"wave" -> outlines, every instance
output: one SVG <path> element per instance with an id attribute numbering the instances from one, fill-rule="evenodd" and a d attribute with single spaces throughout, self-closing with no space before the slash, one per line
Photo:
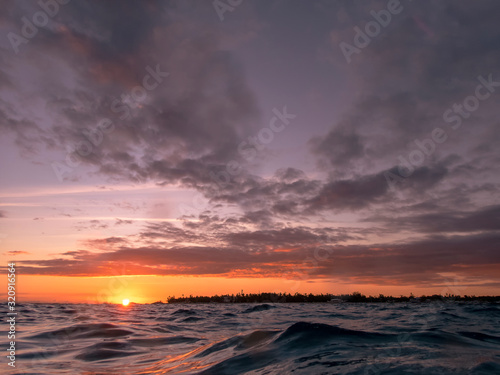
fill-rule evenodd
<path id="1" fill-rule="evenodd" d="M 289 357 L 293 357 L 294 353 L 301 352 L 311 347 L 324 346 L 328 341 L 332 343 L 348 339 L 357 341 L 372 340 L 378 342 L 396 337 L 393 335 L 345 329 L 338 327 L 320 323 L 298 322 L 293 324 L 283 331 L 255 331 L 247 335 L 233 337 L 211 346 L 196 356 L 203 357 L 224 350 L 245 351 L 241 354 L 236 355 L 218 363 L 199 373 L 205 375 L 224 374 L 235 374 L 244 371 L 255 370 L 269 365 L 279 359 L 284 360 Z M 337 366 L 361 362 L 361 360 L 349 361 L 331 361 L 327 364 L 323 362 L 313 361 L 312 366 L 320 365 Z M 297 363 L 309 361 L 319 357 L 300 357 L 296 359 Z M 330 350 L 327 354 L 333 354 Z M 308 364 L 305 368 L 312 365 Z"/>
<path id="2" fill-rule="evenodd" d="M 184 316 L 197 315 L 197 313 L 195 310 L 189 309 L 179 309 L 171 313 L 171 315 L 179 315 Z"/>
<path id="3" fill-rule="evenodd" d="M 142 354 L 145 352 L 131 351 L 124 351 L 105 349 L 99 349 L 101 350 L 87 351 L 76 356 L 75 358 L 80 360 L 87 361 L 98 361 L 110 359 L 114 359 L 129 356 Z"/>
<path id="4" fill-rule="evenodd" d="M 135 345 L 142 347 L 151 347 L 167 345 L 171 345 L 187 343 L 192 343 L 203 340 L 195 337 L 177 336 L 172 337 L 148 338 L 134 339 L 130 339 L 129 342 L 130 344 Z"/>
<path id="5" fill-rule="evenodd" d="M 197 322 L 201 320 L 204 320 L 204 318 L 191 316 L 186 318 L 182 320 L 180 320 L 184 323 L 192 323 Z"/>
<path id="6" fill-rule="evenodd" d="M 322 343 L 325 341 L 349 339 L 367 340 L 383 340 L 393 338 L 395 335 L 346 329 L 326 324 L 319 323 L 297 322 L 290 327 L 276 339 L 276 342 L 281 342 L 285 341 L 296 344 L 300 346 L 317 345 Z"/>
<path id="7" fill-rule="evenodd" d="M 500 337 L 490 335 L 479 332 L 458 332 L 460 335 L 476 340 L 495 343 L 500 345 Z"/>
<path id="8" fill-rule="evenodd" d="M 254 306 L 253 306 L 243 311 L 243 313 L 248 313 L 264 311 L 276 308 L 277 307 L 272 305 L 266 304 L 262 304 Z"/>
<path id="9" fill-rule="evenodd" d="M 128 308 L 110 305 L 72 305 L 64 309 L 59 305 L 25 305 L 22 328 L 19 333 L 17 360 L 20 367 L 17 374 L 149 374 L 202 374 L 206 375 L 243 374 L 289 374 L 298 375 L 321 374 L 437 374 L 442 375 L 461 374 L 484 375 L 500 373 L 500 333 L 496 305 L 450 305 L 444 310 L 429 311 L 421 305 L 387 306 L 348 304 L 303 304 L 277 305 L 264 303 L 256 305 L 222 304 L 183 306 L 136 305 Z M 0 337 L 0 343 L 5 347 L 5 337 Z M 77 315 L 66 311 L 79 311 Z"/>
<path id="10" fill-rule="evenodd" d="M 235 336 L 209 346 L 208 348 L 196 355 L 196 357 L 204 357 L 219 351 L 231 348 L 237 351 L 246 350 L 268 341 L 280 332 L 278 331 L 255 331 L 247 335 Z"/>
<path id="11" fill-rule="evenodd" d="M 102 323 L 100 324 L 82 324 L 70 326 L 60 329 L 45 332 L 31 336 L 32 339 L 45 339 L 49 340 L 66 339 L 98 338 L 96 337 L 108 338 L 131 335 L 133 332 L 126 329 L 119 328 L 119 326 L 107 323 Z"/>

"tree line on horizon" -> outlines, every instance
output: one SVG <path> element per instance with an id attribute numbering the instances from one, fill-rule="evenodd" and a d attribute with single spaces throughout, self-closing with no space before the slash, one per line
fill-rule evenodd
<path id="1" fill-rule="evenodd" d="M 351 294 L 346 294 L 336 295 L 328 293 L 324 294 L 305 294 L 297 293 L 293 294 L 287 293 L 254 293 L 246 294 L 242 293 L 208 296 L 193 296 L 181 297 L 169 296 L 166 303 L 300 303 L 323 302 L 339 303 L 346 302 L 366 302 L 370 303 L 385 302 L 425 302 L 440 301 L 444 300 L 449 301 L 469 301 L 500 302 L 500 296 L 472 296 L 466 295 L 462 296 L 449 294 L 444 295 L 423 295 L 417 298 L 413 295 L 396 297 L 379 294 L 379 296 L 366 296 L 358 292 L 354 292 Z M 164 303 L 160 301 L 156 303 Z"/>

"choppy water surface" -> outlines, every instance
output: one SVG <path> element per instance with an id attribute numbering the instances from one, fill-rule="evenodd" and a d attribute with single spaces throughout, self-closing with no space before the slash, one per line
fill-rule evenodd
<path id="1" fill-rule="evenodd" d="M 231 374 L 500 374 L 500 305 L 487 303 L 346 304 L 195 304 L 135 305 L 127 307 L 108 305 L 73 305 L 41 304 L 23 305 L 18 308 L 16 370 L 9 373 L 18 374 Z M 0 372 L 9 372 L 5 357 Z M 2 338 L 2 347 L 6 348 L 6 334 Z"/>

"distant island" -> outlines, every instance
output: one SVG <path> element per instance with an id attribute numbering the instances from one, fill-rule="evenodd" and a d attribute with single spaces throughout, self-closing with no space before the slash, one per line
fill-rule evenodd
<path id="1" fill-rule="evenodd" d="M 436 301 L 468 301 L 491 302 L 500 302 L 500 296 L 475 296 L 463 295 L 465 296 L 446 294 L 445 296 L 433 294 L 433 295 L 416 297 L 411 294 L 408 296 L 399 296 L 399 297 L 379 295 L 380 296 L 366 296 L 358 292 L 353 292 L 355 293 L 338 295 L 330 294 L 302 294 L 298 293 L 292 294 L 288 293 L 269 293 L 247 294 L 242 293 L 210 296 L 195 296 L 181 297 L 169 296 L 166 303 L 347 303 L 399 303 L 403 302 L 422 303 Z M 162 301 L 157 301 L 152 304 L 162 304 Z"/>

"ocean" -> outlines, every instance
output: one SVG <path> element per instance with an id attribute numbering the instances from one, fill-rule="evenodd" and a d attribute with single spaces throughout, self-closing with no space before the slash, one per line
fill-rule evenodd
<path id="1" fill-rule="evenodd" d="M 4 354 L 0 373 L 17 374 L 176 374 L 232 375 L 241 374 L 440 374 L 500 374 L 500 303 L 433 302 L 429 303 L 393 303 L 215 304 L 159 304 L 122 306 L 118 305 L 63 304 L 25 304 L 17 307 L 15 369 L 6 364 L 10 361 Z M 0 340 L 6 354 L 9 346 L 5 331 Z"/>

